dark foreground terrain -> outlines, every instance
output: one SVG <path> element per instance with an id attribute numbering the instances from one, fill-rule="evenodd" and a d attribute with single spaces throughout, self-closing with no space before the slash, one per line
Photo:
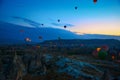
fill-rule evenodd
<path id="1" fill-rule="evenodd" d="M 116 40 L 69 40 L 56 40 L 54 41 L 46 41 L 42 43 L 38 44 L 30 45 L 32 44 L 20 45 L 16 45 L 10 46 L 12 45 L 2 46 L 0 48 L 0 80 L 120 80 L 120 42 Z"/>

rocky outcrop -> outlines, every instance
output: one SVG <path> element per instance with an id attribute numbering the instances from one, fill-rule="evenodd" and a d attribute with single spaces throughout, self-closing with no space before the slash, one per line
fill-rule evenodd
<path id="1" fill-rule="evenodd" d="M 59 74 L 63 74 L 64 73 L 68 75 L 72 76 L 72 78 L 76 79 L 81 77 L 85 79 L 86 80 L 90 79 L 91 80 L 100 80 L 104 78 L 105 74 L 105 72 L 104 72 L 94 65 L 91 64 L 86 62 L 79 61 L 62 56 L 55 56 L 48 54 L 23 54 L 25 55 L 17 56 L 19 55 L 12 56 L 8 55 L 10 56 L 3 56 L 0 61 L 0 80 L 17 80 L 22 79 L 22 77 L 26 76 L 28 74 L 32 76 L 44 76 L 48 74 L 49 73 L 57 72 L 55 73 Z"/>

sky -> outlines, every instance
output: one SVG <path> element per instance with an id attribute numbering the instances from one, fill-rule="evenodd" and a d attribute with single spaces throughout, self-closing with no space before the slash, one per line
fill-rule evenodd
<path id="1" fill-rule="evenodd" d="M 120 0 L 97 0 L 96 4 L 95 2 L 94 4 L 93 0 L 0 0 L 0 21 L 3 21 L 20 25 L 23 25 L 29 27 L 33 27 L 25 22 L 24 20 L 12 18 L 15 16 L 15 17 L 19 17 L 27 19 L 34 21 L 38 23 L 44 24 L 45 27 L 52 27 L 64 29 L 64 27 L 62 26 L 67 25 L 67 28 L 65 28 L 67 30 L 81 34 L 85 33 L 88 34 L 100 34 L 115 35 L 119 35 L 120 37 Z M 59 22 L 58 23 L 58 18 L 61 21 Z M 77 7 L 77 9 L 74 8 Z"/>

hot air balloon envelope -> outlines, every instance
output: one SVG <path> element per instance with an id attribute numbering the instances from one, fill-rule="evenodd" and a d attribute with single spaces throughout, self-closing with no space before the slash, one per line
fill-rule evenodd
<path id="1" fill-rule="evenodd" d="M 60 22 L 60 19 L 58 19 L 58 22 Z"/>
<path id="2" fill-rule="evenodd" d="M 115 58 L 114 54 L 113 56 L 112 54 L 112 60 L 116 59 Z"/>
<path id="3" fill-rule="evenodd" d="M 31 39 L 29 38 L 25 38 L 26 43 L 27 42 L 31 42 Z"/>
<path id="4" fill-rule="evenodd" d="M 102 48 L 100 48 L 95 49 L 97 50 L 98 53 L 101 49 Z"/>
<path id="5" fill-rule="evenodd" d="M 106 45 L 103 45 L 101 48 L 106 51 L 110 50 L 108 49 L 110 48 Z"/>
<path id="6" fill-rule="evenodd" d="M 43 26 L 44 26 L 44 24 L 40 24 Z"/>
<path id="7" fill-rule="evenodd" d="M 67 26 L 64 26 L 65 29 Z"/>
<path id="8" fill-rule="evenodd" d="M 39 36 L 39 39 L 42 39 L 42 36 Z"/>
<path id="9" fill-rule="evenodd" d="M 101 59 L 105 59 L 107 55 L 107 52 L 105 51 L 102 51 L 98 52 L 98 57 Z"/>
<path id="10" fill-rule="evenodd" d="M 79 8 L 77 7 L 76 5 L 75 9 Z"/>
<path id="11" fill-rule="evenodd" d="M 40 46 L 36 46 L 36 48 L 40 48 Z"/>
<path id="12" fill-rule="evenodd" d="M 96 57 L 98 57 L 98 53 L 95 49 L 95 51 L 93 51 L 92 55 Z"/>
<path id="13" fill-rule="evenodd" d="M 81 47 L 85 45 L 84 44 L 80 44 Z"/>
<path id="14" fill-rule="evenodd" d="M 97 0 L 93 0 L 95 4 L 97 1 Z"/>

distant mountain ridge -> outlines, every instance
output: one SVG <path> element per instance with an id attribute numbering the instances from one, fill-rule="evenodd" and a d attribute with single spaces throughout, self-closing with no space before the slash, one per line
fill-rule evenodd
<path id="1" fill-rule="evenodd" d="M 97 34 L 82 34 L 84 35 L 79 35 L 81 36 L 85 39 L 115 39 L 120 40 L 120 36 L 111 35 L 107 35 Z"/>
<path id="2" fill-rule="evenodd" d="M 40 44 L 45 45 L 47 44 L 52 45 L 49 43 L 52 43 L 54 45 L 65 46 L 66 45 L 71 46 L 75 45 L 73 46 L 79 46 L 77 47 L 82 46 L 104 46 L 102 45 L 113 46 L 111 47 L 115 46 L 119 47 L 120 45 L 120 41 L 119 40 L 111 39 L 70 39 L 72 40 L 68 39 L 70 40 L 64 39 L 60 39 L 62 40 L 51 40 L 45 41 L 42 43 Z"/>

